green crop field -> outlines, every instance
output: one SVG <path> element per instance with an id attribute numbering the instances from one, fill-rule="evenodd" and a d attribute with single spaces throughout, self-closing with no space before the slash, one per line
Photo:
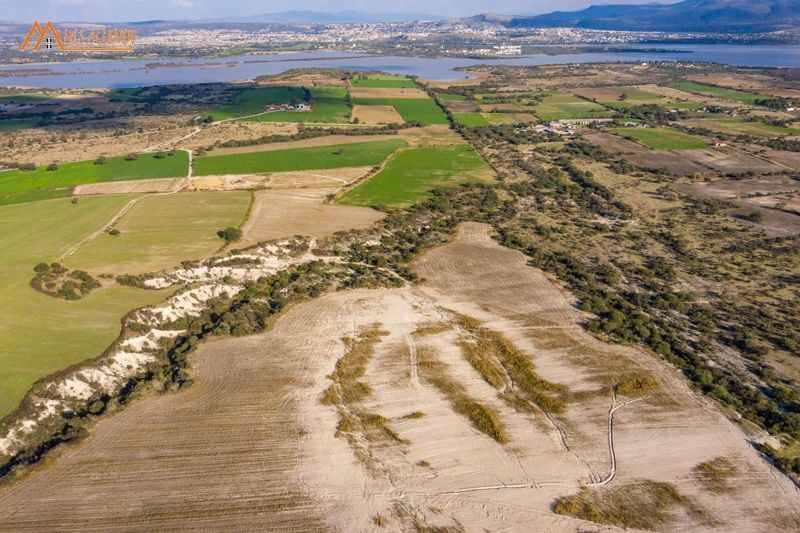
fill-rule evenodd
<path id="1" fill-rule="evenodd" d="M 149 291 L 117 286 L 99 289 L 81 300 L 71 302 L 47 296 L 32 289 L 28 284 L 34 275 L 33 266 L 42 261 L 51 262 L 86 236 L 102 227 L 134 196 L 128 195 L 83 197 L 76 205 L 65 199 L 0 207 L 0 298 L 0 418 L 15 409 L 25 393 L 36 380 L 81 361 L 100 355 L 117 336 L 120 329 L 120 319 L 130 310 L 161 301 L 169 292 Z"/>
<path id="2" fill-rule="evenodd" d="M 674 88 L 693 93 L 715 97 L 728 100 L 751 104 L 753 104 L 756 100 L 766 98 L 765 96 L 752 93 L 692 82 L 681 82 L 670 85 Z"/>
<path id="3" fill-rule="evenodd" d="M 448 124 L 447 117 L 435 101 L 429 98 L 418 98 L 414 99 L 404 98 L 355 98 L 353 103 L 360 105 L 375 105 L 394 106 L 395 108 L 405 121 L 416 121 L 427 124 Z"/>
<path id="4" fill-rule="evenodd" d="M 234 103 L 220 106 L 213 109 L 208 112 L 215 120 L 224 120 L 239 116 L 250 115 L 263 112 L 266 105 L 276 103 L 288 103 L 294 101 L 303 101 L 304 97 L 303 90 L 299 87 L 265 87 L 263 88 L 250 88 L 244 90 L 234 98 Z"/>
<path id="5" fill-rule="evenodd" d="M 612 128 L 608 130 L 618 135 L 638 142 L 650 148 L 658 150 L 674 150 L 697 149 L 707 148 L 708 144 L 703 138 L 687 134 L 669 127 L 660 127 L 656 128 Z"/>
<path id="6" fill-rule="evenodd" d="M 467 100 L 467 96 L 459 94 L 443 93 L 438 93 L 437 96 L 443 101 L 460 101 Z"/>
<path id="7" fill-rule="evenodd" d="M 158 270 L 175 266 L 185 259 L 199 259 L 209 256 L 221 246 L 222 242 L 215 232 L 228 227 L 237 227 L 243 222 L 247 212 L 251 196 L 248 191 L 196 192 L 143 197 L 115 225 L 120 235 L 102 234 L 88 242 L 66 261 L 67 266 L 92 272 L 105 273 L 125 272 L 133 274 Z"/>
<path id="8" fill-rule="evenodd" d="M 768 137 L 785 136 L 795 136 L 800 135 L 800 129 L 772 125 L 761 122 L 739 120 L 734 118 L 720 117 L 711 117 L 701 119 L 701 126 L 713 130 L 729 133 L 742 133 L 751 135 Z"/>
<path id="9" fill-rule="evenodd" d="M 431 189 L 452 186 L 462 183 L 488 179 L 491 175 L 491 169 L 470 144 L 444 147 L 428 147 L 404 150 L 397 153 L 387 164 L 385 168 L 370 179 L 349 191 L 339 199 L 338 203 L 346 205 L 406 207 L 427 197 Z"/>
<path id="10" fill-rule="evenodd" d="M 356 74 L 349 80 L 352 87 L 377 88 L 416 88 L 417 86 L 413 79 L 402 76 L 380 75 L 374 75 Z"/>
<path id="11" fill-rule="evenodd" d="M 489 125 L 489 121 L 480 113 L 476 112 L 464 112 L 462 113 L 455 113 L 456 119 L 462 124 L 466 126 L 473 127 L 485 126 Z"/>
<path id="12" fill-rule="evenodd" d="M 242 174 L 353 167 L 378 165 L 397 149 L 405 145 L 405 141 L 398 139 L 327 146 L 297 148 L 259 152 L 202 157 L 195 160 L 195 175 L 201 176 L 229 174 Z"/>
<path id="13" fill-rule="evenodd" d="M 49 171 L 43 165 L 32 171 L 13 170 L 0 172 L 0 205 L 5 205 L 40 199 L 69 195 L 75 185 L 90 183 L 187 176 L 188 170 L 188 153 L 179 150 L 172 155 L 165 155 L 159 159 L 153 153 L 140 154 L 136 160 L 129 161 L 122 157 L 108 158 L 105 164 L 95 164 L 93 160 L 59 164 L 57 170 Z"/>
<path id="14" fill-rule="evenodd" d="M 571 95 L 563 93 L 557 93 L 546 97 L 542 101 L 542 103 L 535 106 L 525 106 L 525 109 L 533 111 L 535 115 L 545 122 L 557 120 L 595 118 L 602 118 L 611 116 L 612 112 L 599 104 L 589 101 L 583 100 Z"/>
<path id="15" fill-rule="evenodd" d="M 321 123 L 349 123 L 350 109 L 348 105 L 348 91 L 343 87 L 315 87 L 310 89 L 313 105 L 311 111 L 283 111 L 271 112 L 256 116 L 243 119 L 245 121 L 274 122 L 298 122 Z"/>

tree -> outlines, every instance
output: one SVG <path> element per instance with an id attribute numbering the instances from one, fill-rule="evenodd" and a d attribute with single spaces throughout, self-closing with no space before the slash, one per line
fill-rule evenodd
<path id="1" fill-rule="evenodd" d="M 107 158 L 104 156 L 99 156 L 94 162 L 95 165 L 103 165 L 107 163 Z"/>
<path id="2" fill-rule="evenodd" d="M 232 242 L 240 240 L 242 236 L 242 233 L 240 229 L 232 227 L 229 227 L 225 229 L 218 231 L 217 234 L 220 238 L 224 239 L 227 242 Z"/>
<path id="3" fill-rule="evenodd" d="M 50 163 L 46 168 L 47 171 L 54 171 L 58 169 L 58 165 L 55 163 Z"/>

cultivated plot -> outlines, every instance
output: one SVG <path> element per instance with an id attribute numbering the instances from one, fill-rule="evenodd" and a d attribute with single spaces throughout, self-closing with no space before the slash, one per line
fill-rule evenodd
<path id="1" fill-rule="evenodd" d="M 71 247 L 109 222 L 134 196 L 117 195 L 81 198 L 77 204 L 61 199 L 22 205 L 0 207 L 0 245 L 4 251 L 0 256 L 0 417 L 16 408 L 26 392 L 36 380 L 70 365 L 100 355 L 120 332 L 120 318 L 132 309 L 160 301 L 166 293 L 118 286 L 98 289 L 79 301 L 68 301 L 36 292 L 29 284 L 34 275 L 33 267 L 38 263 L 55 261 Z"/>
<path id="2" fill-rule="evenodd" d="M 492 172 L 481 156 L 469 145 L 430 147 L 404 150 L 397 153 L 378 174 L 344 194 L 337 203 L 348 205 L 405 207 L 423 199 L 435 188 L 455 186 L 461 183 L 490 179 Z"/>
<path id="3" fill-rule="evenodd" d="M 544 97 L 541 102 L 535 106 L 525 106 L 525 109 L 530 110 L 543 121 L 548 121 L 574 119 L 602 118 L 611 116 L 612 112 L 606 108 L 594 102 L 580 99 L 572 95 L 564 93 L 558 93 Z"/>
<path id="4" fill-rule="evenodd" d="M 105 232 L 83 245 L 78 251 L 66 260 L 66 265 L 71 268 L 100 273 L 124 273 L 135 274 L 154 271 L 175 266 L 183 260 L 203 259 L 218 250 L 224 242 L 215 233 L 229 227 L 238 227 L 243 223 L 252 195 L 246 191 L 226 192 L 197 192 L 147 196 L 137 201 L 112 228 L 118 231 L 113 234 Z"/>
<path id="5" fill-rule="evenodd" d="M 41 166 L 32 171 L 14 170 L 0 172 L 0 205 L 17 203 L 50 198 L 68 196 L 76 185 L 92 183 L 158 178 L 185 177 L 188 172 L 188 154 L 183 151 L 164 153 L 150 153 L 140 154 L 131 158 L 125 157 L 116 157 L 92 161 L 81 161 L 51 166 Z"/>
<path id="6" fill-rule="evenodd" d="M 656 128 L 610 128 L 609 131 L 615 134 L 635 141 L 655 150 L 677 150 L 700 149 L 705 148 L 709 145 L 703 138 L 688 134 L 672 128 L 666 127 L 660 127 Z"/>
<path id="7" fill-rule="evenodd" d="M 289 149 L 226 155 L 200 157 L 195 162 L 195 175 L 199 176 L 280 172 L 300 170 L 342 168 L 378 165 L 393 152 L 399 148 L 405 146 L 405 142 L 399 139 L 391 140 Z"/>
<path id="8" fill-rule="evenodd" d="M 754 104 L 757 100 L 767 98 L 761 95 L 732 89 L 693 82 L 682 82 L 671 84 L 670 87 L 692 93 L 738 102 L 750 104 Z"/>

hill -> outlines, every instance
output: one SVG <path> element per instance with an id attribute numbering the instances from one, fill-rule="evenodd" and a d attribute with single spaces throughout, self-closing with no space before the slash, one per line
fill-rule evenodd
<path id="1" fill-rule="evenodd" d="M 542 15 L 504 18 L 491 15 L 482 15 L 480 20 L 498 22 L 508 27 L 533 28 L 569 27 L 590 29 L 628 31 L 690 31 L 724 33 L 743 32 L 766 32 L 800 28 L 800 3 L 793 0 L 770 0 L 755 2 L 748 0 L 686 0 L 675 4 L 597 5 L 575 12 L 555 12 Z"/>

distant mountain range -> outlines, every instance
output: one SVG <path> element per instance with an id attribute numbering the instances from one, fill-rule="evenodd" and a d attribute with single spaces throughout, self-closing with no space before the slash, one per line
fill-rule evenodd
<path id="1" fill-rule="evenodd" d="M 598 5 L 574 12 L 556 12 L 534 16 L 507 16 L 488 14 L 471 17 L 473 21 L 498 23 L 510 28 L 542 28 L 565 27 L 603 30 L 636 31 L 739 33 L 766 32 L 791 29 L 800 30 L 800 0 L 687 0 L 674 4 Z"/>
<path id="2" fill-rule="evenodd" d="M 413 13 L 366 13 L 352 10 L 336 12 L 323 12 L 294 10 L 289 11 L 248 16 L 226 17 L 213 20 L 216 22 L 255 23 L 314 23 L 319 24 L 342 23 L 378 22 L 412 21 L 421 20 L 442 20 L 448 17 L 429 14 Z"/>

